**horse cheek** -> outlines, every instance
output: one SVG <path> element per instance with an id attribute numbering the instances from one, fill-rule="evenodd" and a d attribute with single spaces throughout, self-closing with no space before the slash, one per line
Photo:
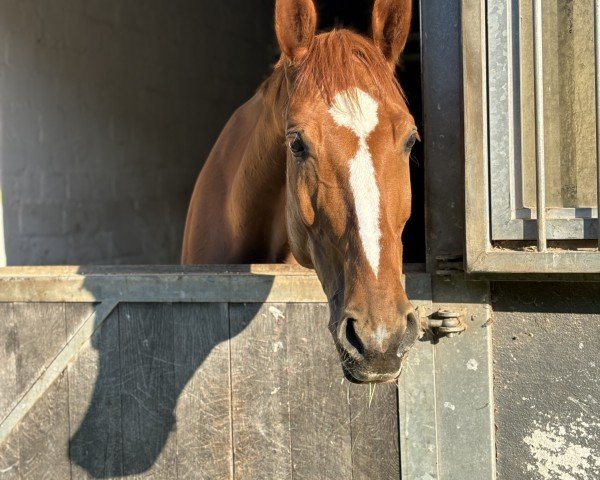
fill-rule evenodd
<path id="1" fill-rule="evenodd" d="M 314 224 L 315 220 L 315 212 L 313 208 L 310 194 L 306 185 L 301 183 L 298 187 L 298 208 L 303 221 L 306 227 L 310 227 Z"/>

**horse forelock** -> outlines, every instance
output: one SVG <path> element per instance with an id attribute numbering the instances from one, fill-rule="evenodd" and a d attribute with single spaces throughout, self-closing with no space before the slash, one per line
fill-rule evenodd
<path id="1" fill-rule="evenodd" d="M 396 97 L 405 99 L 404 94 L 393 72 L 383 56 L 370 38 L 362 36 L 346 29 L 331 31 L 317 35 L 314 39 L 307 54 L 300 64 L 291 67 L 294 71 L 293 95 L 303 98 L 320 94 L 325 100 L 327 104 L 331 104 L 338 92 L 355 92 L 357 88 L 365 91 L 377 99 L 392 99 Z"/>

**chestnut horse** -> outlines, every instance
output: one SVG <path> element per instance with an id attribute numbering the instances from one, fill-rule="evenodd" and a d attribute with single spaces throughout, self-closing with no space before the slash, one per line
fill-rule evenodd
<path id="1" fill-rule="evenodd" d="M 210 264 L 296 262 L 315 269 L 330 303 L 330 327 L 346 373 L 359 382 L 391 382 L 400 374 L 403 358 L 422 331 L 402 285 L 402 232 L 410 214 L 411 198 L 409 156 L 418 134 L 394 72 L 409 33 L 412 0 L 375 0 L 371 39 L 342 29 L 316 35 L 317 16 L 313 0 L 276 0 L 275 28 L 282 55 L 274 70 L 251 100 L 237 110 L 224 128 L 197 181 L 189 209 L 185 231 L 182 258 L 184 264 Z"/>

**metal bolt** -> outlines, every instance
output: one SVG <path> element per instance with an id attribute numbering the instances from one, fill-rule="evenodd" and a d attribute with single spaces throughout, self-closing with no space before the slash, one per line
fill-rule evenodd
<path id="1" fill-rule="evenodd" d="M 443 319 L 439 319 L 431 318 L 429 319 L 428 320 L 428 325 L 430 329 L 438 328 L 442 326 L 444 321 Z"/>
<path id="2" fill-rule="evenodd" d="M 433 329 L 438 336 L 446 336 L 450 338 L 457 336 L 465 330 L 465 327 L 460 318 L 460 313 L 445 309 L 440 309 L 435 313 L 434 318 L 430 318 L 428 323 L 430 328 Z"/>
<path id="3" fill-rule="evenodd" d="M 459 319 L 455 317 L 451 318 L 445 318 L 443 321 L 442 326 L 445 327 L 455 327 L 459 325 L 460 323 Z"/>

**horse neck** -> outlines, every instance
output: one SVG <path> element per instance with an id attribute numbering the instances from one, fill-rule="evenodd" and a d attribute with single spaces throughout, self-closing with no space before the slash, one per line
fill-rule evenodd
<path id="1" fill-rule="evenodd" d="M 272 76 L 262 85 L 258 93 L 259 105 L 256 110 L 256 121 L 253 131 L 249 132 L 250 136 L 239 167 L 232 184 L 229 206 L 229 210 L 236 224 L 250 245 L 264 245 L 263 261 L 279 261 L 282 254 L 279 250 L 288 248 L 285 221 L 286 153 L 285 140 L 285 129 L 283 113 L 285 106 L 287 91 L 284 74 L 276 69 Z"/>

